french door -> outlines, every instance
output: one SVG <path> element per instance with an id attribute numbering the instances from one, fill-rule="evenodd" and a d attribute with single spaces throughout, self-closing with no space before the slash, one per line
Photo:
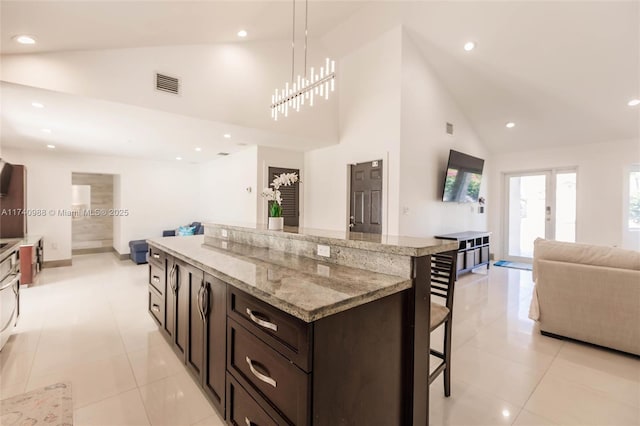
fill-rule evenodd
<path id="1" fill-rule="evenodd" d="M 577 173 L 576 169 L 552 169 L 542 171 L 505 174 L 505 247 L 505 259 L 515 261 L 530 261 L 533 256 L 533 242 L 537 237 L 562 241 L 576 242 L 576 189 Z"/>

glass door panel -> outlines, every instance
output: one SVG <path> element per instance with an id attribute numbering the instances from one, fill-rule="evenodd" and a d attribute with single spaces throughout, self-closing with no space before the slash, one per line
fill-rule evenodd
<path id="1" fill-rule="evenodd" d="M 548 176 L 546 172 L 541 174 L 513 175 L 507 177 L 508 191 L 508 228 L 507 233 L 508 237 L 507 252 L 508 257 L 517 260 L 523 258 L 531 258 L 533 254 L 533 242 L 537 237 L 546 237 L 547 205 L 547 190 Z"/>

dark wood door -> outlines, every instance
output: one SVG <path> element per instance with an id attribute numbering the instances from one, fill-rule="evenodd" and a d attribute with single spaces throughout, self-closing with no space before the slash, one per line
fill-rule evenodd
<path id="1" fill-rule="evenodd" d="M 167 274 L 165 296 L 165 304 L 164 308 L 165 314 L 165 319 L 163 331 L 172 344 L 175 340 L 174 332 L 175 330 L 175 318 L 178 275 L 177 277 L 177 265 L 174 259 L 167 257 L 166 260 L 166 266 Z"/>
<path id="2" fill-rule="evenodd" d="M 282 215 L 284 219 L 284 226 L 299 226 L 299 181 L 290 186 L 284 186 L 279 189 L 281 193 L 282 201 Z M 298 169 L 291 169 L 275 167 L 269 167 L 269 185 L 275 177 L 283 173 L 296 173 L 300 179 L 300 174 Z"/>
<path id="3" fill-rule="evenodd" d="M 191 282 L 195 279 L 197 283 L 201 282 L 202 275 L 197 279 L 198 270 L 182 261 L 176 260 L 176 273 L 177 278 L 175 294 L 175 308 L 174 313 L 175 317 L 174 324 L 174 350 L 184 361 L 186 356 L 189 330 L 189 316 L 190 294 Z"/>
<path id="4" fill-rule="evenodd" d="M 226 359 L 226 299 L 227 285 L 222 281 L 205 273 L 203 298 L 204 302 L 205 333 L 204 340 L 204 354 L 205 364 L 203 386 L 210 399 L 223 416 L 226 407 L 225 400 L 226 385 L 225 381 Z"/>
<path id="5" fill-rule="evenodd" d="M 183 275 L 188 279 L 185 283 L 187 288 L 183 288 L 188 294 L 188 335 L 186 347 L 186 363 L 188 368 L 195 377 L 201 382 L 203 376 L 204 366 L 204 303 L 204 273 L 188 264 L 186 273 Z"/>
<path id="6" fill-rule="evenodd" d="M 352 232 L 360 232 L 378 234 L 382 233 L 382 159 L 369 162 L 356 164 L 351 166 L 350 222 L 349 227 Z"/>

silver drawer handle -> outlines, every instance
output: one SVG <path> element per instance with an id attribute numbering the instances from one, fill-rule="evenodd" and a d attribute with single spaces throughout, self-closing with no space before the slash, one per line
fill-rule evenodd
<path id="1" fill-rule="evenodd" d="M 261 319 L 255 316 L 251 309 L 247 308 L 246 307 L 246 312 L 249 316 L 252 321 L 257 324 L 265 328 L 270 329 L 274 331 L 278 331 L 278 326 L 275 324 Z"/>
<path id="2" fill-rule="evenodd" d="M 252 422 L 246 417 L 245 418 L 245 422 L 247 426 L 252 426 Z"/>
<path id="3" fill-rule="evenodd" d="M 156 259 L 159 259 L 160 257 L 160 255 L 156 253 L 152 254 L 152 257 Z"/>
<path id="4" fill-rule="evenodd" d="M 268 376 L 264 375 L 259 372 L 254 368 L 252 360 L 247 356 L 246 359 L 247 364 L 248 364 L 251 371 L 258 379 L 274 387 L 274 388 L 278 386 L 277 385 L 276 381 L 272 378 Z"/>
<path id="5" fill-rule="evenodd" d="M 160 312 L 159 305 L 155 304 L 153 304 L 152 307 L 152 311 L 159 313 Z"/>
<path id="6" fill-rule="evenodd" d="M 159 283 L 160 280 L 158 276 L 153 276 L 153 282 L 155 283 Z"/>

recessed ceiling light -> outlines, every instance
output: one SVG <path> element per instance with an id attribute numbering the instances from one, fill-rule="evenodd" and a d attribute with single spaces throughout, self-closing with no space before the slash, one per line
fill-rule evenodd
<path id="1" fill-rule="evenodd" d="M 200 152 L 203 150 L 199 147 L 196 147 L 195 150 L 196 152 Z"/>
<path id="2" fill-rule="evenodd" d="M 43 104 L 39 102 L 32 102 L 32 106 L 36 108 L 44 108 L 44 104 Z"/>
<path id="3" fill-rule="evenodd" d="M 464 44 L 464 50 L 467 51 L 472 51 L 476 46 L 475 42 L 469 41 Z"/>
<path id="4" fill-rule="evenodd" d="M 182 157 L 178 156 L 177 155 L 176 160 L 180 161 L 181 159 L 182 161 Z"/>
<path id="5" fill-rule="evenodd" d="M 44 128 L 40 130 L 43 132 L 46 133 L 52 133 L 51 129 L 45 128 Z"/>
<path id="6" fill-rule="evenodd" d="M 227 139 L 231 138 L 231 134 L 227 133 L 222 136 Z"/>
<path id="7" fill-rule="evenodd" d="M 238 30 L 237 36 L 243 38 L 247 36 L 248 34 L 246 30 L 240 30 L 239 32 Z"/>
<path id="8" fill-rule="evenodd" d="M 12 39 L 21 44 L 28 45 L 32 45 L 36 43 L 36 41 L 35 37 L 27 35 L 18 35 L 13 37 L 14 38 Z"/>
<path id="9" fill-rule="evenodd" d="M 49 144 L 47 146 L 48 149 L 55 149 L 56 147 L 55 145 Z"/>
<path id="10" fill-rule="evenodd" d="M 632 107 L 640 105 L 640 99 L 633 99 L 628 102 L 628 106 L 630 106 Z"/>
<path id="11" fill-rule="evenodd" d="M 508 122 L 507 124 L 506 122 L 506 127 L 509 128 L 513 128 L 515 127 L 515 123 L 513 122 Z"/>
<path id="12" fill-rule="evenodd" d="M 508 418 L 510 415 L 510 411 L 507 409 L 503 409 L 502 412 L 503 417 Z"/>

